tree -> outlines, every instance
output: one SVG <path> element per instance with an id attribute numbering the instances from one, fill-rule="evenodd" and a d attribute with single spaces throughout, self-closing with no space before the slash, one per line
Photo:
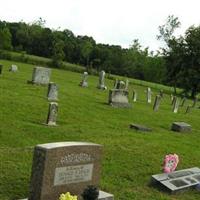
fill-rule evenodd
<path id="1" fill-rule="evenodd" d="M 0 49 L 10 50 L 12 49 L 11 38 L 11 34 L 5 22 L 0 22 Z"/>

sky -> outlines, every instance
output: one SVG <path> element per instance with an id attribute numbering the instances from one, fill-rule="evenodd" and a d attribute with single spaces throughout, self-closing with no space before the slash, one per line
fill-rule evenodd
<path id="1" fill-rule="evenodd" d="M 46 26 L 50 28 L 63 30 L 68 29 L 72 31 L 75 35 L 83 35 L 92 36 L 97 43 L 101 43 L 113 45 L 120 45 L 125 48 L 127 48 L 132 44 L 134 39 L 139 39 L 139 43 L 144 47 L 149 47 L 150 50 L 157 50 L 163 45 L 161 41 L 157 41 L 156 37 L 159 33 L 158 26 L 164 24 L 168 16 L 171 15 L 178 17 L 181 23 L 181 27 L 176 34 L 183 34 L 188 27 L 192 25 L 200 25 L 200 0 L 1 0 L 0 5 L 0 20 L 3 21 L 16 22 L 23 21 L 27 23 L 30 23 L 40 18 L 46 21 Z"/>

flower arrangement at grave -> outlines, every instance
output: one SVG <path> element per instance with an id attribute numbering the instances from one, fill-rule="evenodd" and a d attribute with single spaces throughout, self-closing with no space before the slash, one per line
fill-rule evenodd
<path id="1" fill-rule="evenodd" d="M 169 173 L 175 171 L 176 168 L 179 162 L 179 156 L 176 154 L 170 154 L 165 156 L 163 169 L 164 173 Z"/>
<path id="2" fill-rule="evenodd" d="M 86 200 L 97 200 L 99 195 L 99 191 L 98 188 L 92 185 L 89 185 L 84 191 L 82 195 L 83 199 Z"/>
<path id="3" fill-rule="evenodd" d="M 71 192 L 66 192 L 68 193 L 62 194 L 60 195 L 59 200 L 78 200 L 77 196 L 73 196 L 69 193 Z"/>

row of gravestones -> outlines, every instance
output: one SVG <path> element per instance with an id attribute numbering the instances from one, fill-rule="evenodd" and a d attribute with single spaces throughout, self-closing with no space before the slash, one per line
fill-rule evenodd
<path id="1" fill-rule="evenodd" d="M 74 195 L 77 195 L 79 199 L 83 199 L 85 200 L 90 199 L 90 196 L 95 195 L 94 200 L 114 200 L 114 195 L 98 190 L 100 175 L 100 171 L 101 165 L 100 165 L 102 150 L 102 146 L 97 144 L 80 142 L 61 142 L 59 143 L 52 143 L 37 145 L 34 151 L 32 171 L 31 178 L 29 200 L 58 200 L 59 196 L 63 193 L 69 192 Z M 49 104 L 49 110 L 46 125 L 55 126 L 58 109 L 58 104 L 54 102 L 58 100 L 58 86 L 56 83 L 50 82 L 51 69 L 40 67 L 36 67 L 33 69 L 32 80 L 27 83 L 43 85 L 48 84 L 48 88 L 47 97 L 49 101 L 54 101 Z M 99 88 L 106 89 L 104 85 L 100 81 Z M 82 194 L 87 190 L 89 197 L 86 197 Z"/>

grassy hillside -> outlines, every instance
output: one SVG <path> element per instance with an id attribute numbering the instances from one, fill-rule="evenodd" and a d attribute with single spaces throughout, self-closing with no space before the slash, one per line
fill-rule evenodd
<path id="1" fill-rule="evenodd" d="M 64 141 L 87 141 L 104 145 L 104 155 L 102 164 L 101 189 L 109 192 L 115 194 L 115 200 L 141 200 L 145 199 L 152 200 L 195 200 L 199 199 L 199 192 L 191 190 L 183 194 L 171 195 L 161 192 L 157 189 L 149 186 L 150 176 L 161 172 L 163 157 L 169 153 L 177 153 L 180 157 L 180 163 L 177 169 L 182 169 L 196 166 L 200 166 L 200 151 L 199 147 L 200 141 L 200 126 L 199 122 L 200 118 L 200 109 L 193 110 L 188 114 L 184 114 L 186 108 L 181 108 L 179 114 L 174 114 L 171 110 L 170 97 L 165 94 L 164 99 L 159 111 L 155 113 L 152 109 L 153 103 L 150 105 L 146 103 L 145 96 L 145 87 L 131 85 L 130 90 L 136 89 L 139 94 L 138 102 L 132 104 L 132 109 L 117 109 L 113 108 L 107 104 L 108 98 L 108 91 L 101 91 L 96 88 L 98 80 L 96 76 L 89 76 L 88 80 L 89 84 L 89 88 L 82 88 L 78 86 L 81 79 L 81 74 L 60 70 L 52 69 L 52 75 L 51 80 L 59 84 L 59 112 L 57 124 L 60 125 L 54 128 L 41 125 L 46 120 L 48 108 L 48 103 L 46 97 L 47 87 L 36 86 L 25 83 L 31 79 L 33 65 L 24 64 L 15 62 L 19 67 L 19 72 L 15 73 L 8 72 L 8 68 L 13 62 L 0 60 L 4 66 L 3 73 L 0 77 L 0 191 L 0 200 L 12 200 L 27 197 L 32 163 L 32 159 L 33 147 L 38 144 L 51 142 Z M 180 134 L 169 131 L 172 121 L 183 121 L 192 125 L 193 131 L 188 134 Z M 154 129 L 151 134 L 140 133 L 129 129 L 129 124 L 133 122 L 146 125 Z M 111 89 L 114 83 L 110 80 L 106 80 L 106 85 Z M 157 91 L 153 90 L 153 96 L 157 95 Z"/>

